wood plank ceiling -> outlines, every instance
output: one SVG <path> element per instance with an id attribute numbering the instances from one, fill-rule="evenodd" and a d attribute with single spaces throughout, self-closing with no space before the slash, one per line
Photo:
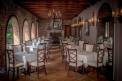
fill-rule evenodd
<path id="1" fill-rule="evenodd" d="M 42 19 L 46 19 L 47 21 L 48 17 L 48 14 L 49 10 L 54 10 L 52 9 L 59 10 L 61 12 L 62 16 L 63 19 L 67 20 L 71 19 L 76 16 L 83 10 L 92 5 L 98 1 L 101 1 L 99 0 L 15 0 L 15 4 L 16 3 L 20 5 L 28 10 L 37 16 Z"/>

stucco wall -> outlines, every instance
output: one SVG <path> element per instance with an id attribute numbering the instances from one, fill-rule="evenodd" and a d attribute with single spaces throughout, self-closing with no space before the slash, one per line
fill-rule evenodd
<path id="1" fill-rule="evenodd" d="M 102 4 L 107 3 L 111 6 L 112 10 L 116 5 L 117 4 L 109 2 L 109 0 L 102 0 L 102 1 L 95 4 L 82 11 L 78 16 L 73 18 L 72 21 L 72 22 L 79 19 L 79 18 L 83 18 L 83 20 L 87 20 L 91 18 L 92 18 L 94 12 L 94 16 L 97 20 L 99 10 L 102 5 Z M 97 31 L 99 27 L 98 26 L 98 22 L 96 21 L 94 25 L 89 26 L 90 30 L 89 28 L 90 34 L 88 35 L 85 34 L 85 26 L 83 26 L 81 32 L 82 30 L 82 38 L 81 39 L 92 44 L 95 44 L 97 39 L 97 34 L 98 32 Z"/>

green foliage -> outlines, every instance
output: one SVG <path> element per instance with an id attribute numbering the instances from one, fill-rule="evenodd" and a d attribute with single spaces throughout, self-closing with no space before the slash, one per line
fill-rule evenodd
<path id="1" fill-rule="evenodd" d="M 13 30 L 12 26 L 12 22 L 10 20 L 7 27 L 6 37 L 7 41 L 7 44 L 12 44 L 13 42 L 13 33 L 12 28 Z"/>

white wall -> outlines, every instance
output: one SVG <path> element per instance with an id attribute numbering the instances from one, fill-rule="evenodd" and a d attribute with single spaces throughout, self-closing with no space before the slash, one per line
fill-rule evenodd
<path id="1" fill-rule="evenodd" d="M 103 0 L 100 2 L 98 2 L 95 4 L 82 11 L 78 16 L 73 18 L 72 21 L 72 22 L 76 20 L 80 17 L 84 19 L 84 20 L 92 18 L 94 12 L 94 16 L 96 17 L 96 20 L 98 15 L 99 10 L 103 3 L 107 3 L 110 4 L 111 7 L 113 7 L 113 4 L 111 3 L 107 0 Z M 97 28 L 98 30 L 97 20 L 94 25 L 89 26 L 90 30 L 90 32 L 89 36 L 85 35 L 85 25 L 82 29 L 82 40 L 83 40 L 92 44 L 95 44 L 96 43 L 97 35 Z"/>

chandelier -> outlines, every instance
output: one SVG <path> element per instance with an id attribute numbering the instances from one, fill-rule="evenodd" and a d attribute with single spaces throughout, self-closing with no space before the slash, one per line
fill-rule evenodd
<path id="1" fill-rule="evenodd" d="M 61 12 L 59 10 L 51 9 L 53 10 L 49 10 L 48 15 L 49 18 L 61 18 L 62 16 Z"/>
<path id="2" fill-rule="evenodd" d="M 59 10 L 51 9 L 53 10 L 49 10 L 48 14 L 49 20 L 49 27 L 52 29 L 62 29 L 62 15 L 60 11 Z"/>

